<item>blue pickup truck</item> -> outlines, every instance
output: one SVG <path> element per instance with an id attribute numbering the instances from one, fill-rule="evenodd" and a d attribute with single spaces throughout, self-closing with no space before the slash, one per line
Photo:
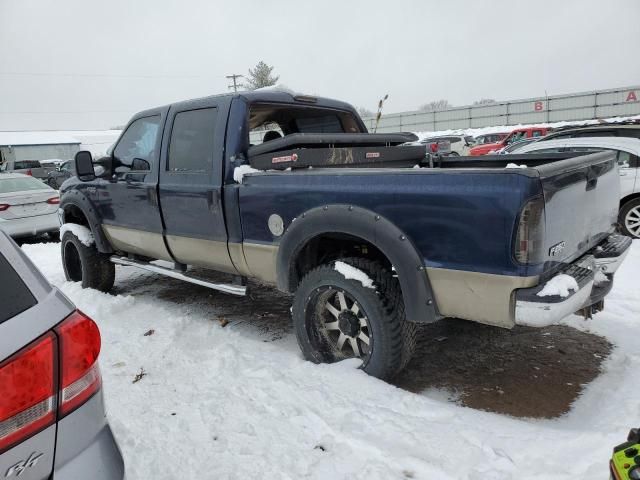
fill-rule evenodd
<path id="1" fill-rule="evenodd" d="M 298 342 L 307 360 L 326 363 L 357 356 L 366 372 L 385 380 L 397 374 L 411 358 L 418 325 L 452 317 L 508 328 L 518 324 L 547 325 L 577 311 L 589 315 L 602 309 L 614 275 L 629 247 L 630 239 L 614 234 L 617 219 L 619 182 L 614 155 L 604 152 L 566 159 L 557 154 L 517 157 L 529 167 L 515 168 L 502 157 L 490 161 L 432 158 L 423 146 L 402 143 L 412 135 L 370 135 L 354 108 L 343 102 L 276 91 L 260 91 L 206 97 L 143 111 L 133 116 L 107 158 L 93 159 L 88 151 L 76 154 L 76 175 L 61 186 L 62 260 L 67 279 L 82 282 L 82 286 L 108 291 L 114 284 L 115 265 L 137 267 L 232 294 L 245 295 L 247 278 L 265 282 L 294 295 L 292 315 Z M 207 270 L 230 274 L 227 282 L 214 281 L 206 275 Z M 255 169 L 254 158 L 268 159 L 273 168 Z M 313 169 L 301 160 L 308 157 L 315 161 Z"/>

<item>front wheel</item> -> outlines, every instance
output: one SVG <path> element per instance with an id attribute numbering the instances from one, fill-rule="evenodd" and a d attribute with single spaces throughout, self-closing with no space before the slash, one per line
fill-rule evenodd
<path id="1" fill-rule="evenodd" d="M 82 243 L 75 234 L 70 231 L 66 231 L 63 235 L 61 241 L 61 247 L 62 261 L 66 279 L 75 282 L 81 282 L 83 288 L 91 288 L 107 292 L 113 287 L 115 279 L 115 265 L 109 260 L 109 256 L 98 251 L 94 245 L 88 246 Z"/>
<path id="2" fill-rule="evenodd" d="M 622 233 L 633 238 L 640 238 L 640 199 L 635 199 L 624 204 L 619 213 L 619 226 Z"/>
<path id="3" fill-rule="evenodd" d="M 362 369 L 368 374 L 383 379 L 390 379 L 406 366 L 411 357 L 415 344 L 416 325 L 405 321 L 404 306 L 398 281 L 391 272 L 378 262 L 359 258 L 347 258 L 339 261 L 364 273 L 365 283 L 352 278 L 348 279 L 336 269 L 336 262 L 320 266 L 308 273 L 302 281 L 295 295 L 292 311 L 297 339 L 305 358 L 316 363 L 330 363 L 349 358 L 358 358 L 362 360 Z M 367 277 L 371 282 L 371 286 L 365 286 Z"/>

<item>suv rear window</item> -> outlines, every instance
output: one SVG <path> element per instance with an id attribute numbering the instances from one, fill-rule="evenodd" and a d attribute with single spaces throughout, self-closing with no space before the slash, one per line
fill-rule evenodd
<path id="1" fill-rule="evenodd" d="M 25 284 L 1 253 L 0 256 L 0 279 L 2 279 L 0 286 L 0 304 L 3 308 L 0 308 L 0 324 L 5 321 L 34 306 L 37 302 Z"/>

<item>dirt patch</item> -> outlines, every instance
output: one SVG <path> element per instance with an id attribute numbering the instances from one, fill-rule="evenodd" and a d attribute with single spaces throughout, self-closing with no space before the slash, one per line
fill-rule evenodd
<path id="1" fill-rule="evenodd" d="M 392 383 L 411 392 L 419 393 L 431 388 L 444 389 L 456 402 L 469 407 L 518 417 L 551 418 L 567 413 L 583 388 L 599 374 L 602 363 L 610 352 L 611 346 L 604 338 L 567 327 L 557 326 L 542 328 L 518 327 L 508 330 L 457 320 L 450 319 L 421 327 L 416 353 L 407 368 Z M 291 297 L 265 285 L 249 282 L 249 297 L 236 297 L 166 277 L 142 274 L 117 283 L 114 293 L 141 295 L 153 295 L 163 300 L 211 311 L 211 320 L 219 327 L 220 317 L 227 322 L 225 328 L 238 329 L 249 336 L 268 342 L 279 341 L 294 334 L 290 315 Z M 228 282 L 229 277 L 216 275 L 212 280 Z"/>
<path id="2" fill-rule="evenodd" d="M 461 404 L 473 408 L 520 417 L 553 418 L 568 412 L 585 385 L 592 381 L 601 372 L 601 365 L 611 350 L 611 344 L 604 338 L 568 327 L 554 326 L 543 328 L 519 327 L 509 330 L 486 326 L 460 320 L 447 319 L 422 328 L 416 353 L 409 365 L 393 383 L 401 388 L 417 393 L 430 388 L 444 389 Z"/>

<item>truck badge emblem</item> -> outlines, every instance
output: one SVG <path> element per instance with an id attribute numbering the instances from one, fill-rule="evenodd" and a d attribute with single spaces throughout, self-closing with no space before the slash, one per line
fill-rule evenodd
<path id="1" fill-rule="evenodd" d="M 566 245 L 567 244 L 563 241 L 562 241 L 550 247 L 549 252 L 549 256 L 553 257 L 559 255 L 564 249 Z"/>
<path id="2" fill-rule="evenodd" d="M 43 453 L 36 454 L 34 451 L 26 460 L 21 461 L 10 467 L 5 474 L 5 477 L 10 477 L 14 475 L 19 478 L 26 469 L 36 466 L 39 460 L 43 455 Z"/>

